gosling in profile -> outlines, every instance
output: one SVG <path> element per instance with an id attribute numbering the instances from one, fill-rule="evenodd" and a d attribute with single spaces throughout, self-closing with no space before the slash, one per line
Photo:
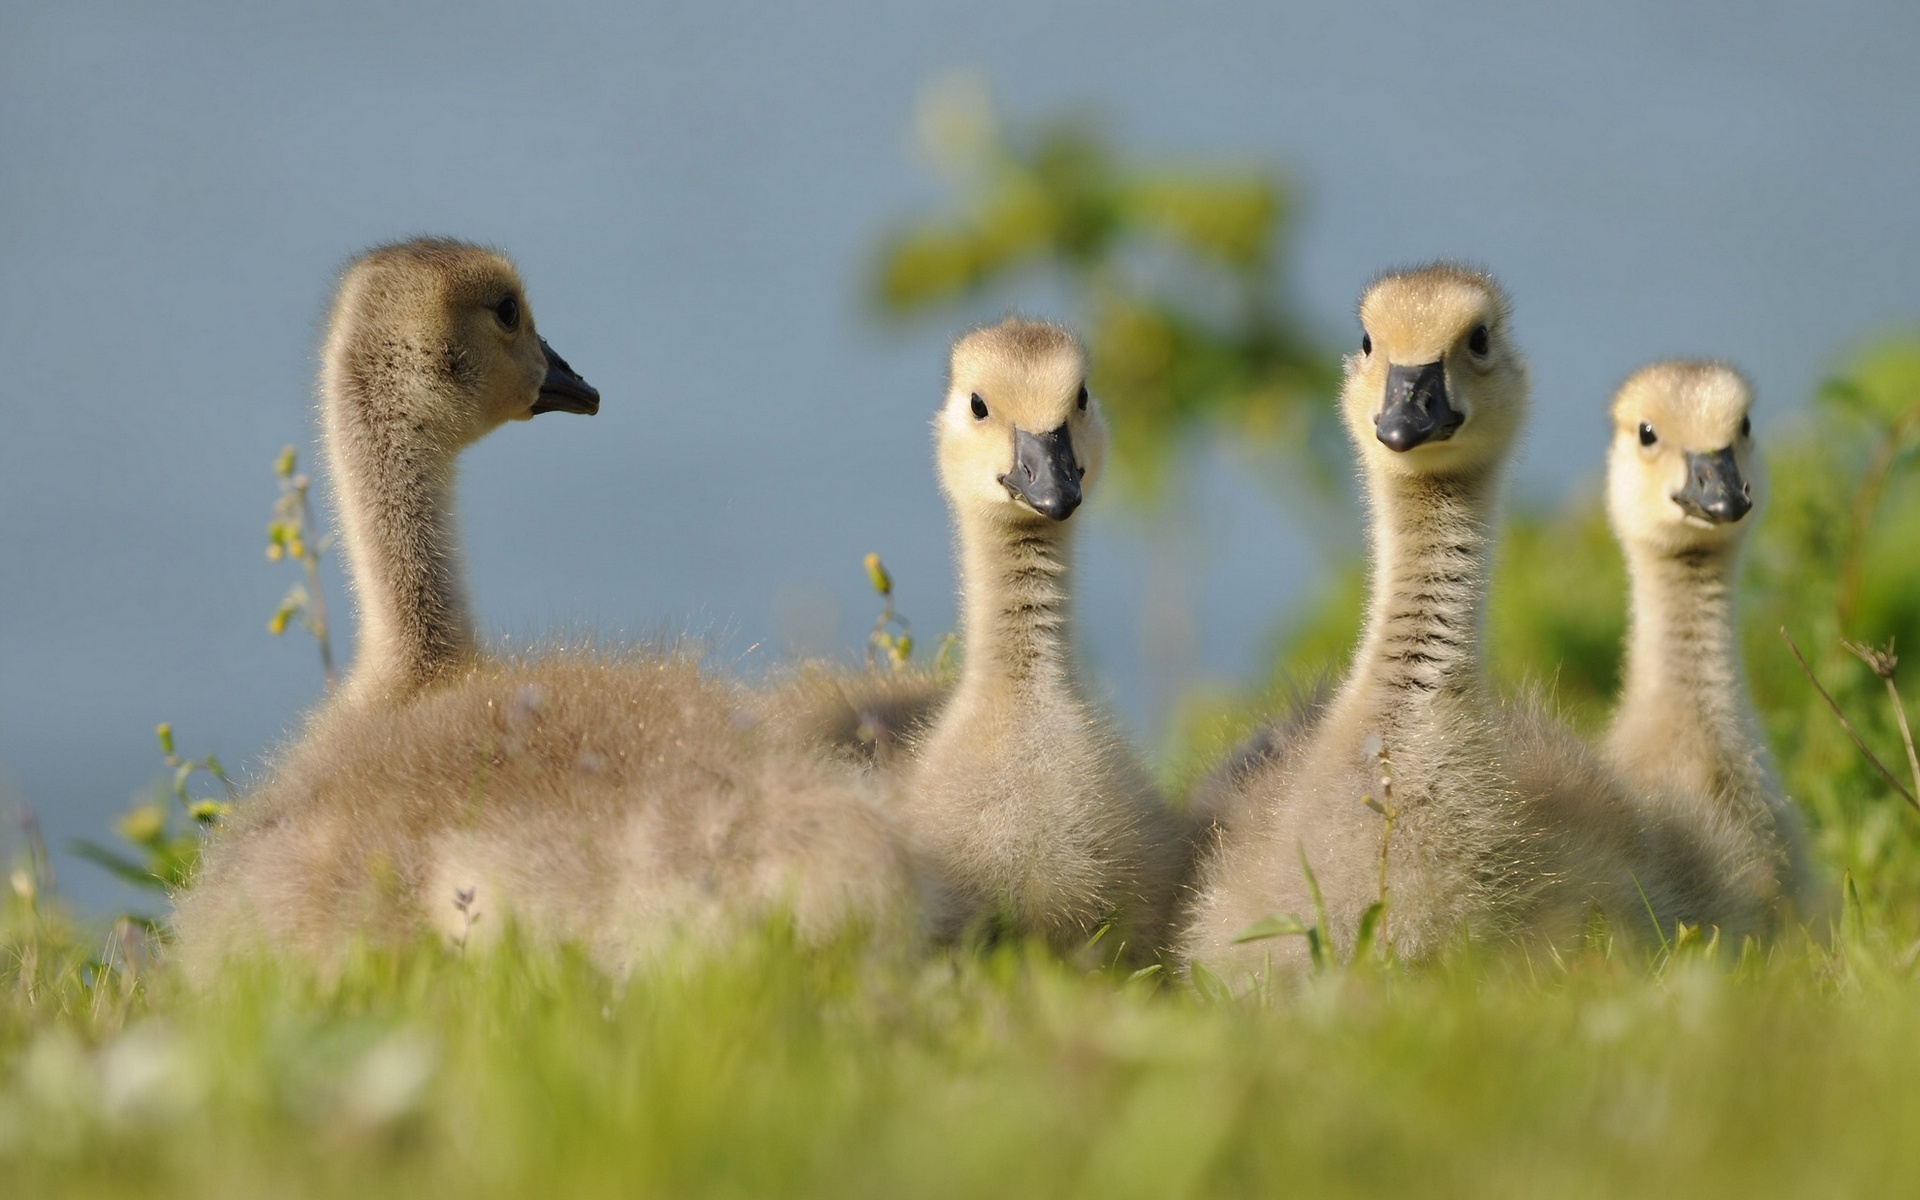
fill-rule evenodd
<path id="1" fill-rule="evenodd" d="M 1529 387 L 1501 288 L 1484 273 L 1444 264 L 1383 277 L 1361 299 L 1362 346 L 1348 357 L 1340 410 L 1356 448 L 1371 518 L 1372 574 L 1366 630 L 1348 675 L 1311 725 L 1272 737 L 1262 753 L 1240 757 L 1214 803 L 1236 814 L 1206 862 L 1185 943 L 1188 956 L 1243 986 L 1269 969 L 1296 974 L 1307 962 L 1302 939 L 1234 940 L 1264 917 L 1287 914 L 1316 920 L 1306 869 L 1315 873 L 1335 947 L 1350 952 L 1366 909 L 1386 895 L 1385 936 L 1402 960 L 1428 959 L 1457 938 L 1554 940 L 1575 934 L 1596 906 L 1620 931 L 1646 930 L 1649 906 L 1661 924 L 1713 907 L 1717 900 L 1692 896 L 1683 881 L 1697 859 L 1683 832 L 1662 829 L 1583 747 L 1533 704 L 1506 708 L 1493 698 L 1481 656 L 1484 607 L 1502 470 L 1525 414 Z M 1382 775 L 1391 775 L 1391 828 L 1376 807 L 1389 804 Z"/>
<path id="2" fill-rule="evenodd" d="M 1761 496 L 1752 432 L 1750 388 L 1734 368 L 1709 361 L 1669 361 L 1643 367 L 1623 384 L 1613 400 L 1607 496 L 1609 519 L 1624 553 L 1631 583 L 1630 631 L 1627 638 L 1623 689 L 1605 744 L 1606 757 L 1625 778 L 1693 811 L 1701 823 L 1720 826 L 1727 847 L 1725 869 L 1764 907 L 1810 915 L 1819 905 L 1798 813 L 1772 780 L 1741 669 L 1732 604 L 1739 554 Z"/>
<path id="3" fill-rule="evenodd" d="M 1162 948 L 1179 875 L 1190 851 L 1186 835 L 1113 725 L 1082 693 L 1070 624 L 1071 517 L 1096 482 L 1107 444 L 1104 423 L 1087 390 L 1085 353 L 1071 333 L 1049 324 L 1011 318 L 963 337 L 953 349 L 947 398 L 934 423 L 939 478 L 957 529 L 964 662 L 955 691 L 925 736 L 912 747 L 901 810 L 910 845 L 950 900 L 941 934 L 952 936 L 981 921 L 1003 920 L 1014 932 L 1044 936 L 1062 947 L 1077 947 L 1109 920 L 1135 956 Z"/>
<path id="4" fill-rule="evenodd" d="M 462 448 L 502 422 L 557 408 L 591 412 L 599 398 L 539 338 L 516 271 L 499 254 L 456 242 L 424 240 L 377 249 L 348 267 L 333 311 L 322 373 L 323 442 L 338 496 L 350 574 L 365 633 L 342 698 L 324 707 L 233 821 L 209 846 L 198 879 L 177 901 L 176 924 L 189 971 L 202 975 L 225 955 L 256 949 L 296 953 L 335 967 L 355 943 L 393 944 L 436 932 L 465 947 L 516 924 L 538 939 L 583 943 L 607 969 L 624 972 L 682 935 L 699 938 L 785 914 L 808 939 L 911 918 L 913 885 L 898 841 L 866 780 L 757 726 L 738 687 L 705 677 L 690 654 L 574 649 L 519 660 L 480 653 L 467 613 L 452 506 L 453 461 Z"/>
<path id="5" fill-rule="evenodd" d="M 554 411 L 595 414 L 600 398 L 536 332 L 519 278 L 507 260 L 476 247 L 438 239 L 420 239 L 371 251 L 345 273 L 330 316 L 320 378 L 323 455 L 331 478 L 359 622 L 356 656 L 342 693 L 347 703 L 396 703 L 474 663 L 478 655 L 453 505 L 456 460 L 461 451 L 504 423 Z"/>

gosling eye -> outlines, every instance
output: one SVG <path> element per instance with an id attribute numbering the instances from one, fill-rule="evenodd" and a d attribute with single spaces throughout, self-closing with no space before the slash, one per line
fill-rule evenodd
<path id="1" fill-rule="evenodd" d="M 1740 428 L 1740 436 L 1744 438 L 1751 436 L 1751 422 L 1749 416 L 1743 416 Z"/>
<path id="2" fill-rule="evenodd" d="M 985 420 L 988 415 L 987 405 L 979 394 L 971 394 L 970 406 L 973 416 L 979 420 Z"/>
<path id="3" fill-rule="evenodd" d="M 517 329 L 520 321 L 520 308 L 516 298 L 510 295 L 499 301 L 493 308 L 493 312 L 504 328 L 510 331 Z"/>
<path id="4" fill-rule="evenodd" d="M 1089 401 L 1089 394 L 1086 386 L 1083 383 L 1079 388 L 1077 395 L 1077 407 L 1081 412 L 1087 409 Z"/>
<path id="5" fill-rule="evenodd" d="M 1642 422 L 1638 428 L 1639 443 L 1643 446 L 1651 446 L 1657 442 L 1658 436 L 1650 423 Z"/>
<path id="6" fill-rule="evenodd" d="M 1488 328 L 1485 324 L 1475 326 L 1469 336 L 1468 342 L 1469 348 L 1475 356 L 1484 356 L 1490 351 L 1490 336 Z"/>
<path id="7" fill-rule="evenodd" d="M 1363 332 L 1363 337 L 1361 345 L 1363 356 L 1370 356 L 1372 348 L 1371 338 L 1369 334 Z"/>

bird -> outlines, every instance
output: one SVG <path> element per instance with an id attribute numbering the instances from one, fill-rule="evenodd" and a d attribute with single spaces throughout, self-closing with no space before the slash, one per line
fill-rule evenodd
<path id="1" fill-rule="evenodd" d="M 1507 294 L 1489 274 L 1462 265 L 1438 263 L 1380 277 L 1359 303 L 1361 347 L 1347 357 L 1339 410 L 1355 448 L 1370 516 L 1372 573 L 1365 631 L 1345 679 L 1302 719 L 1287 717 L 1213 782 L 1212 807 L 1235 815 L 1206 852 L 1182 941 L 1184 956 L 1239 988 L 1301 975 L 1312 958 L 1306 939 L 1260 930 L 1310 928 L 1350 955 L 1365 923 L 1405 962 L 1432 958 L 1462 939 L 1547 946 L 1582 934 L 1596 908 L 1622 937 L 1649 944 L 1680 920 L 1717 914 L 1725 907 L 1692 830 L 1665 816 L 1613 775 L 1536 694 L 1503 700 L 1492 691 L 1482 656 L 1484 610 L 1503 469 L 1529 406 L 1528 371 L 1514 338 Z"/>
<path id="2" fill-rule="evenodd" d="M 1752 387 L 1737 369 L 1715 360 L 1669 360 L 1641 367 L 1620 386 L 1612 400 L 1606 507 L 1630 577 L 1630 612 L 1621 692 L 1602 746 L 1606 758 L 1620 775 L 1697 814 L 1702 823 L 1719 830 L 1725 871 L 1779 922 L 1817 915 L 1824 907 L 1799 814 L 1773 778 L 1742 670 L 1733 611 L 1740 550 L 1754 523 L 1764 487 L 1751 422 Z"/>
<path id="3" fill-rule="evenodd" d="M 552 411 L 595 414 L 601 397 L 538 335 L 518 272 L 501 255 L 447 239 L 423 238 L 376 248 L 349 266 L 337 289 L 321 357 L 320 408 L 324 462 L 331 480 L 359 624 L 357 653 L 341 693 L 346 704 L 398 702 L 474 661 L 479 650 L 465 584 L 453 494 L 458 453 L 504 423 Z"/>
<path id="4" fill-rule="evenodd" d="M 959 680 L 931 723 L 909 740 L 896 803 L 911 853 L 943 895 L 933 928 L 948 939 L 976 930 L 1042 938 L 1063 949 L 1078 950 L 1105 929 L 1114 929 L 1113 954 L 1144 961 L 1170 940 L 1174 895 L 1194 839 L 1160 794 L 1115 724 L 1087 694 L 1075 656 L 1071 622 L 1072 518 L 1096 485 L 1108 445 L 1104 418 L 1088 391 L 1086 353 L 1076 336 L 1060 326 L 1015 316 L 963 335 L 952 348 L 947 393 L 933 423 L 938 477 L 955 527 L 962 627 Z"/>
<path id="5" fill-rule="evenodd" d="M 229 956 L 260 951 L 298 955 L 336 971 L 359 944 L 388 945 L 435 937 L 464 951 L 494 943 L 512 926 L 543 942 L 579 943 L 609 972 L 627 973 L 683 940 L 710 944 L 727 932 L 787 920 L 802 938 L 822 941 L 852 930 L 913 931 L 920 892 L 900 838 L 874 782 L 759 721 L 742 686 L 705 669 L 682 643 L 616 647 L 566 643 L 510 655 L 485 651 L 472 629 L 453 507 L 454 462 L 462 448 L 507 421 L 550 411 L 594 412 L 600 397 L 538 336 L 518 272 L 501 253 L 449 239 L 420 239 L 372 249 L 346 268 L 330 315 L 321 371 L 321 431 L 363 635 L 339 695 L 322 703 L 207 847 L 195 879 L 175 900 L 174 929 L 190 977 L 207 978 Z"/>

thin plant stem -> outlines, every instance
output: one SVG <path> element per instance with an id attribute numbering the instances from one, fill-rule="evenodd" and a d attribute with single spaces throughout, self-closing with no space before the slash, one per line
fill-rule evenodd
<path id="1" fill-rule="evenodd" d="M 1914 782 L 1916 794 L 1920 794 L 1920 756 L 1916 755 L 1915 745 L 1901 699 L 1892 678 L 1886 678 L 1884 682 L 1894 708 Z"/>
<path id="2" fill-rule="evenodd" d="M 330 646 L 330 629 L 324 592 L 320 579 L 318 554 L 310 554 L 302 557 L 311 601 L 311 625 L 322 662 L 326 689 L 330 694 L 336 686 L 336 673 Z M 302 520 L 305 527 L 312 528 L 312 511 L 304 488 L 301 495 Z"/>
<path id="3" fill-rule="evenodd" d="M 1871 751 L 1842 711 L 1814 674 L 1786 629 L 1783 625 L 1779 631 L 1800 668 L 1820 696 L 1834 714 L 1843 729 L 1865 757 L 1909 805 L 1920 813 L 1920 802 Z"/>
<path id="4" fill-rule="evenodd" d="M 34 886 L 37 895 L 52 896 L 57 888 L 52 862 L 36 812 L 32 805 L 24 802 L 19 805 L 17 820 L 27 845 L 29 867 L 34 877 Z"/>
<path id="5" fill-rule="evenodd" d="M 1920 796 L 1920 757 L 1916 757 L 1915 748 L 1903 704 L 1898 692 L 1896 676 L 1898 659 L 1894 652 L 1894 642 L 1891 638 L 1883 651 L 1862 643 L 1843 641 L 1842 645 L 1862 660 L 1883 682 L 1887 689 L 1900 732 L 1915 786 L 1915 794 Z"/>

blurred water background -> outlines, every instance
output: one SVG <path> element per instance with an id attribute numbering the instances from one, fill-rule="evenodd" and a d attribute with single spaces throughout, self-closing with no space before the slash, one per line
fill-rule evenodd
<path id="1" fill-rule="evenodd" d="M 31 801 L 53 845 L 98 835 L 157 772 L 152 726 L 170 719 L 188 754 L 214 748 L 238 771 L 254 765 L 320 688 L 312 644 L 264 628 L 292 573 L 262 558 L 273 455 L 288 441 L 310 447 L 313 356 L 333 272 L 359 247 L 419 232 L 444 232 L 506 247 L 525 271 L 543 332 L 606 396 L 598 418 L 549 417 L 500 432 L 464 460 L 462 503 L 478 613 L 497 637 L 566 626 L 635 635 L 690 627 L 748 672 L 791 653 L 857 654 L 874 610 L 860 556 L 884 554 L 923 643 L 953 623 L 946 522 L 930 471 L 927 429 L 951 332 L 1014 304 L 1045 314 L 1061 300 L 1041 279 L 932 319 L 883 321 L 866 298 L 878 235 L 895 220 L 942 204 L 942 182 L 914 152 L 914 111 L 930 83 L 970 70 L 1012 115 L 1083 108 L 1141 155 L 1283 170 L 1302 202 L 1283 272 L 1289 298 L 1331 345 L 1350 341 L 1355 294 L 1381 268 L 1449 254 L 1491 265 L 1509 284 L 1536 379 L 1536 412 L 1516 484 L 1546 501 L 1598 474 L 1609 388 L 1638 362 L 1675 353 L 1730 357 L 1756 378 L 1765 413 L 1796 406 L 1861 334 L 1920 316 L 1914 197 L 1920 194 L 1920 93 L 1910 69 L 1920 10 L 1906 3 L 1664 5 L 1067 3 L 721 5 L 40 4 L 4 0 L 0 13 L 0 801 Z M 1274 631 L 1359 527 L 1341 507 L 1308 507 L 1274 463 L 1218 438 L 1182 454 L 1167 503 L 1150 510 L 1109 493 L 1086 514 L 1079 604 L 1088 658 L 1126 720 L 1149 741 L 1184 688 L 1260 675 Z M 61 855 L 62 888 L 96 909 L 124 898 L 103 873 Z"/>

